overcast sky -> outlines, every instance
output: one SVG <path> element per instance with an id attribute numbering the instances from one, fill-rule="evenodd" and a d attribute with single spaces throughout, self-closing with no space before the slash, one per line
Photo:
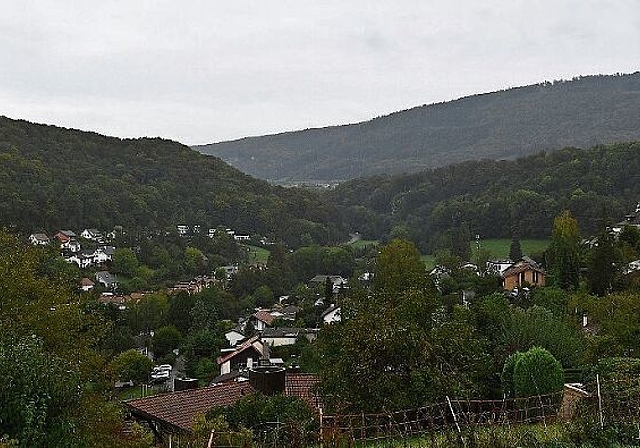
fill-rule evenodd
<path id="1" fill-rule="evenodd" d="M 155 1 L 148 0 L 94 1 L 88 0 L 0 1 L 0 115 L 125 137 L 160 136 L 190 144 L 207 143 L 255 135 L 361 121 L 413 106 L 449 100 L 476 93 L 588 74 L 630 73 L 640 70 L 640 3 L 636 0 L 481 0 L 356 0 Z"/>

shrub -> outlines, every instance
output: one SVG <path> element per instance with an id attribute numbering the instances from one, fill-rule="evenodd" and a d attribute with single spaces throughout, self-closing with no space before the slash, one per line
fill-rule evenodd
<path id="1" fill-rule="evenodd" d="M 534 347 L 529 350 L 518 357 L 514 367 L 513 376 L 513 386 L 516 397 L 524 397 L 548 394 L 562 390 L 564 382 L 564 374 L 560 362 L 554 358 L 552 354 L 544 348 L 538 347 Z"/>
<path id="2" fill-rule="evenodd" d="M 517 362 L 524 353 L 516 352 L 508 357 L 505 361 L 502 372 L 501 377 L 502 386 L 503 394 L 507 397 L 511 398 L 515 396 L 514 385 L 513 381 L 514 373 L 515 366 Z"/>

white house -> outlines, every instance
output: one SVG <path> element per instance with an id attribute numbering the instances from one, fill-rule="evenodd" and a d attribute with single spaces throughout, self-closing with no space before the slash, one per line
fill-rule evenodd
<path id="1" fill-rule="evenodd" d="M 322 317 L 324 324 L 328 324 L 341 321 L 341 308 L 335 305 L 331 305 L 322 315 Z"/>
<path id="2" fill-rule="evenodd" d="M 104 238 L 103 237 L 100 231 L 94 228 L 90 229 L 84 229 L 81 233 L 81 237 L 82 237 L 88 240 L 95 241 L 97 242 L 102 240 Z"/>
<path id="3" fill-rule="evenodd" d="M 487 261 L 486 266 L 486 272 L 500 275 L 508 268 L 513 264 L 513 261 L 508 259 L 501 259 L 499 260 L 493 260 Z"/>
<path id="4" fill-rule="evenodd" d="M 234 240 L 237 241 L 250 241 L 250 235 L 233 235 Z"/>
<path id="5" fill-rule="evenodd" d="M 32 245 L 47 245 L 51 242 L 49 238 L 46 234 L 42 233 L 35 233 L 30 235 L 29 240 Z"/>
<path id="6" fill-rule="evenodd" d="M 239 342 L 245 339 L 245 336 L 237 330 L 233 329 L 225 333 L 225 337 L 229 343 L 230 347 L 235 347 L 238 343 Z"/>

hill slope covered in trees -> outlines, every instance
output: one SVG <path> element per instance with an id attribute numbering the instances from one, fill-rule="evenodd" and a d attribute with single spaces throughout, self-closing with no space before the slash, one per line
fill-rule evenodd
<path id="1" fill-rule="evenodd" d="M 224 225 L 240 232 L 271 236 L 297 246 L 302 235 L 308 235 L 310 240 L 323 243 L 342 238 L 343 234 L 335 225 L 335 209 L 325 203 L 313 192 L 275 187 L 241 173 L 215 157 L 201 154 L 179 143 L 160 139 L 122 139 L 0 117 L 0 225 L 26 232 L 42 229 L 52 231 L 62 228 L 82 229 L 89 228 L 109 229 L 118 224 L 130 230 L 145 228 L 163 230 L 180 224 L 201 225 L 203 229 Z"/>
<path id="2" fill-rule="evenodd" d="M 343 180 L 372 175 L 413 172 L 468 160 L 491 159 L 513 159 L 545 150 L 554 150 L 569 146 L 582 147 L 640 139 L 640 71 L 631 75 L 615 76 L 592 76 L 522 87 L 464 98 L 454 101 L 417 107 L 360 123 L 248 138 L 194 147 L 199 151 L 218 156 L 242 171 L 257 177 L 279 182 L 321 180 Z"/>
<path id="3" fill-rule="evenodd" d="M 511 161 L 471 161 L 414 174 L 360 179 L 344 183 L 328 193 L 331 200 L 342 208 L 344 218 L 354 230 L 359 230 L 366 238 L 384 238 L 390 235 L 412 238 L 425 254 L 449 246 L 462 238 L 472 238 L 478 233 L 483 238 L 507 238 L 516 233 L 523 238 L 545 238 L 550 235 L 553 219 L 562 209 L 569 209 L 577 219 L 584 235 L 595 234 L 604 215 L 616 222 L 632 210 L 640 199 L 640 142 L 597 146 L 587 151 L 569 147 L 558 151 L 545 152 Z"/>

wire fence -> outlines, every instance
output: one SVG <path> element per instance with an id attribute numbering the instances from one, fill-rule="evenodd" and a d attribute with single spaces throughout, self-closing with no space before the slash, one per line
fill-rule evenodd
<path id="1" fill-rule="evenodd" d="M 476 428 L 494 425 L 549 424 L 561 419 L 582 418 L 587 417 L 599 422 L 602 428 L 609 424 L 628 423 L 638 426 L 640 435 L 640 377 L 590 382 L 581 387 L 579 395 L 573 395 L 567 390 L 547 395 L 497 400 L 473 399 L 451 399 L 447 397 L 445 401 L 422 407 L 391 412 L 330 415 L 319 414 L 319 422 L 287 423 L 273 422 L 243 434 L 236 432 L 219 432 L 212 435 L 209 447 L 286 447 L 291 448 L 311 446 L 329 447 L 358 446 L 363 443 L 392 439 L 407 440 L 417 437 L 432 437 L 441 432 L 468 433 Z"/>
<path id="2" fill-rule="evenodd" d="M 525 398 L 494 400 L 470 400 L 448 399 L 440 403 L 418 408 L 393 412 L 372 414 L 326 415 L 321 416 L 320 431 L 320 439 L 330 446 L 339 440 L 362 441 L 370 441 L 395 438 L 404 439 L 453 428 L 459 431 L 465 428 L 481 425 L 550 422 L 557 418 L 562 400 L 562 392 L 552 394 Z"/>

